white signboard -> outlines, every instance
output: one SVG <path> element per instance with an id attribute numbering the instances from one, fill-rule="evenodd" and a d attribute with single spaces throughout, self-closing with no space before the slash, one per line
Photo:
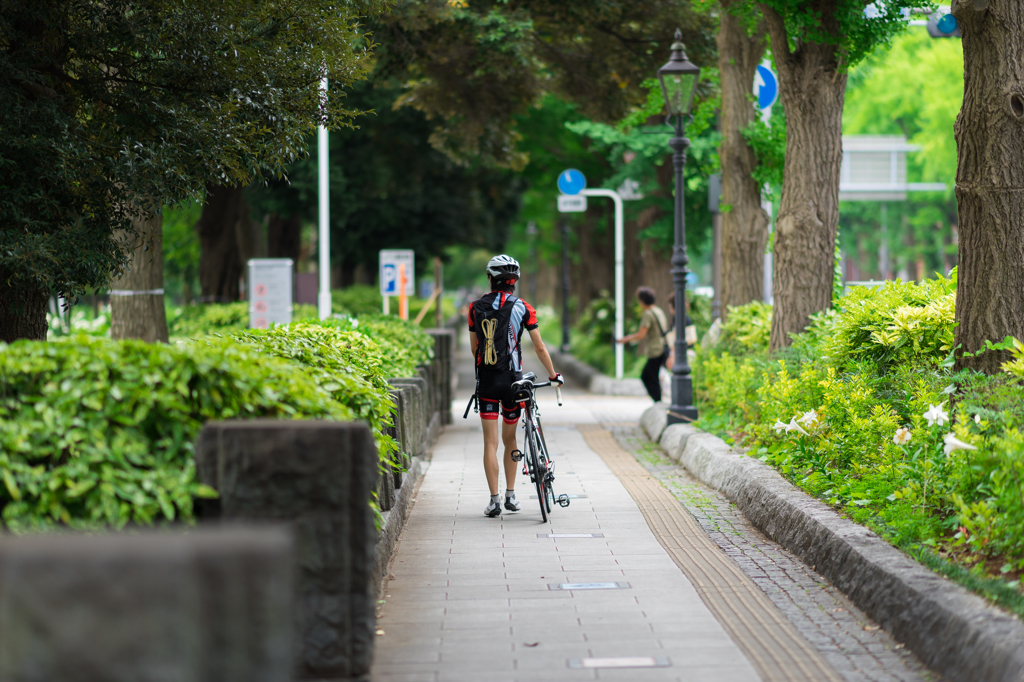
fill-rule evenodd
<path id="1" fill-rule="evenodd" d="M 569 195 L 563 194 L 558 196 L 558 208 L 559 212 L 585 212 L 587 209 L 587 197 L 579 195 Z"/>
<path id="2" fill-rule="evenodd" d="M 250 328 L 267 329 L 271 323 L 280 324 L 290 324 L 292 316 L 293 261 L 289 259 L 253 259 L 248 261 L 249 321 Z"/>
<path id="3" fill-rule="evenodd" d="M 380 277 L 380 292 L 382 296 L 398 296 L 399 264 L 405 264 L 406 285 L 404 294 L 411 297 L 415 295 L 414 250 L 387 249 L 379 251 Z"/>

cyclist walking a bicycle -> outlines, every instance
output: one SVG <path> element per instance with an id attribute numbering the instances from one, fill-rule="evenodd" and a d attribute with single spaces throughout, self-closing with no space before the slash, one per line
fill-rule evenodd
<path id="1" fill-rule="evenodd" d="M 477 392 L 484 437 L 484 468 L 491 499 L 483 512 L 487 517 L 495 517 L 501 514 L 502 508 L 499 492 L 499 468 L 497 458 L 499 435 L 498 417 L 502 416 L 501 439 L 504 446 L 503 460 L 506 483 L 504 509 L 518 511 L 522 508 L 514 494 L 517 466 L 511 455 L 517 450 L 516 432 L 523 405 L 514 399 L 512 384 L 522 378 L 522 357 L 521 340 L 524 329 L 529 332 L 537 356 L 553 383 L 564 384 L 561 374 L 556 373 L 540 334 L 535 309 L 525 301 L 513 295 L 520 273 L 519 263 L 508 255 L 499 255 L 490 260 L 487 269 L 491 292 L 472 303 L 469 309 L 468 322 L 472 351 L 476 362 Z"/>

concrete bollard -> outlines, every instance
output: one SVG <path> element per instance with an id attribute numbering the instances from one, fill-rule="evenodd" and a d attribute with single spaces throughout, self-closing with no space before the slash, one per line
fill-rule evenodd
<path id="1" fill-rule="evenodd" d="M 425 447 L 426 430 L 429 423 L 429 418 L 427 414 L 426 385 L 425 381 L 418 376 L 410 378 L 393 378 L 388 380 L 391 386 L 409 388 L 410 392 L 406 395 L 410 398 L 408 402 L 410 417 L 410 436 L 408 456 L 419 456 L 424 453 Z"/>
<path id="2" fill-rule="evenodd" d="M 368 502 L 379 475 L 377 450 L 370 430 L 364 424 L 317 421 L 255 420 L 208 423 L 203 427 L 195 452 L 200 479 L 220 491 L 219 512 L 223 518 L 288 520 L 294 522 L 298 559 L 298 577 L 295 622 L 296 648 L 295 676 L 300 679 L 343 679 L 367 674 L 372 659 L 375 621 L 372 576 L 378 535 Z"/>
<path id="3" fill-rule="evenodd" d="M 402 446 L 401 434 L 402 412 L 402 406 L 404 399 L 403 392 L 399 389 L 391 388 L 389 392 L 395 405 L 392 414 L 393 426 L 387 428 L 387 432 L 395 441 L 398 445 L 400 451 L 393 456 L 401 465 L 392 469 L 394 484 L 396 489 L 400 489 L 404 481 L 404 470 L 408 465 L 408 459 Z"/>
<path id="4" fill-rule="evenodd" d="M 453 423 L 453 416 L 451 406 L 453 398 L 452 384 L 454 376 L 455 329 L 430 329 L 425 331 L 435 338 L 435 360 L 440 364 L 440 375 L 438 384 L 440 389 L 439 402 L 439 407 L 442 416 L 441 425 L 448 425 Z"/>
<path id="5" fill-rule="evenodd" d="M 49 535 L 0 538 L 0 680 L 7 682 L 194 682 L 288 682 L 292 669 L 292 608 L 294 596 L 294 547 L 291 528 L 281 524 L 266 526 L 228 526 L 191 529 L 186 532 L 130 532 L 89 535 Z"/>

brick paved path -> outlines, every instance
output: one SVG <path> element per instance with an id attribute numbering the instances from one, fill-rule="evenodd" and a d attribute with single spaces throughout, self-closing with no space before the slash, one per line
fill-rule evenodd
<path id="1" fill-rule="evenodd" d="M 618 426 L 609 428 L 622 445 L 675 496 L 709 536 L 764 592 L 786 617 L 823 655 L 846 681 L 910 682 L 939 679 L 856 607 L 839 591 L 797 558 L 760 534 L 724 496 L 698 482 L 682 467 L 668 459 L 660 447 L 650 441 L 638 426 Z"/>

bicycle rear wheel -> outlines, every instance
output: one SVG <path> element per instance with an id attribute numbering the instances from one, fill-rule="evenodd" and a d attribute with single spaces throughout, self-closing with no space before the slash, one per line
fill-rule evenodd
<path id="1" fill-rule="evenodd" d="M 552 505 L 556 503 L 555 496 L 553 490 L 553 475 L 551 471 L 552 464 L 546 442 L 544 438 L 542 425 L 539 419 L 535 419 L 535 423 L 537 428 L 538 458 L 543 474 L 543 483 L 547 512 L 550 513 L 552 509 Z"/>
<path id="2" fill-rule="evenodd" d="M 542 521 L 546 522 L 548 510 L 546 496 L 546 489 L 545 478 L 546 470 L 542 470 L 538 455 L 537 436 L 534 425 L 531 420 L 527 427 L 527 442 L 529 462 L 529 467 L 531 471 L 531 477 L 535 484 L 541 512 Z"/>

